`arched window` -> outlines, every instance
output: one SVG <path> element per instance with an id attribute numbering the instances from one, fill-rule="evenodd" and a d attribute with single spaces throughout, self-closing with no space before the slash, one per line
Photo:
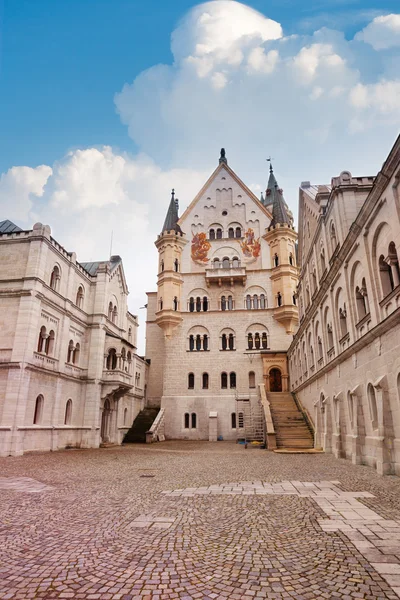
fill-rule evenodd
<path id="1" fill-rule="evenodd" d="M 235 233 L 235 237 L 237 238 L 241 238 L 242 236 L 241 227 L 236 227 Z"/>
<path id="2" fill-rule="evenodd" d="M 315 363 L 314 358 L 314 351 L 312 346 L 310 346 L 310 355 L 311 359 L 310 366 L 313 367 Z"/>
<path id="3" fill-rule="evenodd" d="M 396 247 L 394 242 L 390 242 L 388 250 L 388 262 L 391 268 L 394 283 L 394 287 L 397 287 L 400 283 L 400 270 L 397 252 Z"/>
<path id="4" fill-rule="evenodd" d="M 222 350 L 227 350 L 227 336 L 224 332 L 224 334 L 222 334 Z"/>
<path id="5" fill-rule="evenodd" d="M 323 247 L 321 250 L 320 256 L 321 268 L 321 275 L 325 272 L 326 268 L 325 252 Z"/>
<path id="6" fill-rule="evenodd" d="M 332 325 L 328 323 L 327 328 L 328 346 L 328 350 L 330 350 L 334 345 L 333 334 Z"/>
<path id="7" fill-rule="evenodd" d="M 122 371 L 126 371 L 126 352 L 125 348 L 122 348 L 121 353 L 121 367 Z"/>
<path id="8" fill-rule="evenodd" d="M 232 429 L 236 429 L 236 413 L 231 413 L 231 427 Z"/>
<path id="9" fill-rule="evenodd" d="M 177 258 L 176 258 L 174 262 L 174 268 L 175 272 L 179 272 L 179 262 Z"/>
<path id="10" fill-rule="evenodd" d="M 60 270 L 58 266 L 56 265 L 55 265 L 52 271 L 50 281 L 50 287 L 54 290 L 58 291 L 59 289 L 60 274 Z"/>
<path id="11" fill-rule="evenodd" d="M 230 262 L 228 257 L 224 257 L 222 263 L 222 268 L 227 269 L 231 268 L 230 267 Z"/>
<path id="12" fill-rule="evenodd" d="M 345 336 L 348 332 L 347 325 L 347 313 L 345 305 L 343 306 L 344 307 L 339 309 L 339 317 L 340 325 L 341 337 Z"/>
<path id="13" fill-rule="evenodd" d="M 125 406 L 123 416 L 123 425 L 126 426 L 128 417 L 128 410 Z"/>
<path id="14" fill-rule="evenodd" d="M 196 351 L 201 351 L 201 336 L 202 335 L 198 334 L 196 336 Z"/>
<path id="15" fill-rule="evenodd" d="M 264 294 L 261 294 L 260 297 L 260 309 L 265 309 L 266 307 L 266 299 Z"/>
<path id="16" fill-rule="evenodd" d="M 363 319 L 367 314 L 366 296 L 366 292 L 365 295 L 362 290 L 362 289 L 357 286 L 355 292 L 357 311 L 358 315 L 358 319 L 359 321 Z"/>
<path id="17" fill-rule="evenodd" d="M 196 312 L 200 312 L 202 307 L 202 304 L 201 299 L 202 298 L 198 297 L 196 299 Z"/>
<path id="18" fill-rule="evenodd" d="M 206 351 L 208 350 L 208 336 L 209 335 L 205 334 L 203 336 L 203 350 Z"/>
<path id="19" fill-rule="evenodd" d="M 216 258 L 215 260 L 214 258 L 213 264 L 213 268 L 216 269 L 220 268 L 220 262 L 218 258 Z"/>
<path id="20" fill-rule="evenodd" d="M 75 364 L 79 364 L 80 350 L 80 345 L 81 344 L 77 343 L 73 351 L 72 363 L 73 362 Z"/>
<path id="21" fill-rule="evenodd" d="M 208 373 L 203 373 L 202 378 L 202 388 L 204 389 L 208 389 L 209 385 L 209 377 Z"/>
<path id="22" fill-rule="evenodd" d="M 230 383 L 230 387 L 231 389 L 235 389 L 236 387 L 236 374 L 235 372 L 231 372 L 229 376 Z"/>
<path id="23" fill-rule="evenodd" d="M 379 268 L 381 283 L 383 297 L 386 297 L 394 288 L 394 283 L 391 269 L 388 264 L 387 264 L 383 255 L 381 255 L 379 259 Z"/>
<path id="24" fill-rule="evenodd" d="M 118 312 L 116 304 L 113 309 L 112 320 L 113 323 L 116 324 L 117 324 L 118 316 Z"/>
<path id="25" fill-rule="evenodd" d="M 128 332 L 128 341 L 131 342 L 132 338 L 132 329 L 133 328 L 129 327 Z M 162 309 L 162 298 L 160 299 L 161 307 Z"/>
<path id="26" fill-rule="evenodd" d="M 74 344 L 73 340 L 70 340 L 68 345 L 67 354 L 67 363 L 71 363 L 72 361 L 74 346 Z"/>
<path id="27" fill-rule="evenodd" d="M 294 292 L 292 297 L 293 305 L 296 306 L 297 302 L 296 298 L 296 294 Z"/>
<path id="28" fill-rule="evenodd" d="M 252 306 L 252 302 L 251 297 L 252 296 L 248 295 L 246 297 L 246 308 L 247 310 L 251 310 Z"/>
<path id="29" fill-rule="evenodd" d="M 185 429 L 189 429 L 190 425 L 190 415 L 189 413 L 185 413 L 184 416 L 184 427 Z"/>
<path id="30" fill-rule="evenodd" d="M 106 365 L 107 370 L 115 370 L 117 367 L 117 358 L 116 351 L 114 348 L 110 348 L 108 352 L 107 358 Z"/>
<path id="31" fill-rule="evenodd" d="M 44 399 L 42 395 L 40 395 L 36 398 L 33 422 L 34 425 L 40 424 L 42 422 L 43 412 Z"/>
<path id="32" fill-rule="evenodd" d="M 228 342 L 229 350 L 234 350 L 234 337 L 233 333 L 230 333 L 229 336 Z"/>
<path id="33" fill-rule="evenodd" d="M 277 253 L 275 253 L 274 258 L 274 265 L 275 267 L 279 266 L 279 258 Z"/>
<path id="34" fill-rule="evenodd" d="M 318 340 L 317 338 L 318 344 L 318 355 L 319 359 L 323 358 L 323 347 L 321 337 L 318 336 Z"/>
<path id="35" fill-rule="evenodd" d="M 253 307 L 254 309 L 258 309 L 259 305 L 258 304 L 258 296 L 256 293 L 253 297 Z"/>
<path id="36" fill-rule="evenodd" d="M 278 292 L 277 297 L 277 305 L 278 307 L 282 306 L 282 296 L 280 292 Z"/>
<path id="37" fill-rule="evenodd" d="M 67 425 L 71 424 L 72 416 L 72 400 L 70 399 L 68 399 L 66 405 L 65 411 L 64 424 Z"/>
<path id="38" fill-rule="evenodd" d="M 228 297 L 227 308 L 229 310 L 233 310 L 233 298 L 230 294 Z"/>
<path id="39" fill-rule="evenodd" d="M 127 357 L 127 369 L 126 369 L 129 374 L 131 372 L 132 356 L 131 352 L 129 351 L 128 350 Z"/>
<path id="40" fill-rule="evenodd" d="M 234 228 L 230 227 L 228 230 L 228 238 L 234 238 L 235 236 Z"/>
<path id="41" fill-rule="evenodd" d="M 378 429 L 378 417 L 376 397 L 374 388 L 372 384 L 368 384 L 367 391 L 368 400 L 369 406 L 370 416 L 372 424 L 372 429 Z"/>
<path id="42" fill-rule="evenodd" d="M 84 291 L 82 286 L 79 286 L 77 291 L 76 300 L 76 305 L 78 308 L 82 308 L 83 304 L 84 296 Z"/>
<path id="43" fill-rule="evenodd" d="M 173 300 L 173 310 L 176 311 L 178 310 L 178 298 L 175 296 Z"/>
<path id="44" fill-rule="evenodd" d="M 289 263 L 292 267 L 294 264 L 293 256 L 290 252 L 289 257 Z"/>
<path id="45" fill-rule="evenodd" d="M 253 337 L 252 333 L 248 333 L 248 349 L 251 350 L 253 349 Z"/>
<path id="46" fill-rule="evenodd" d="M 196 429 L 197 425 L 197 417 L 196 413 L 191 413 L 191 427 L 192 429 Z"/>
<path id="47" fill-rule="evenodd" d="M 160 265 L 160 269 L 162 273 L 164 270 L 164 260 L 162 258 Z"/>
<path id="48" fill-rule="evenodd" d="M 267 334 L 268 333 L 264 332 L 262 334 L 262 348 L 264 349 L 268 349 L 268 341 Z"/>
<path id="49" fill-rule="evenodd" d="M 254 337 L 255 343 L 255 347 L 258 351 L 259 350 L 261 345 L 260 335 L 257 331 L 255 334 L 255 339 Z"/>
<path id="50" fill-rule="evenodd" d="M 160 298 L 159 303 L 159 309 L 162 310 L 163 310 L 163 300 L 164 299 Z"/>
<path id="51" fill-rule="evenodd" d="M 209 234 L 209 239 L 211 240 L 215 240 L 215 231 L 214 229 L 210 229 Z"/>
<path id="52" fill-rule="evenodd" d="M 194 312 L 195 308 L 195 302 L 193 297 L 190 297 L 189 304 L 189 310 L 190 312 Z"/>
<path id="53" fill-rule="evenodd" d="M 37 351 L 39 352 L 43 352 L 45 347 L 46 333 L 46 327 L 44 326 L 42 326 L 40 330 L 38 341 Z"/>
<path id="54" fill-rule="evenodd" d="M 208 299 L 205 295 L 203 298 L 203 311 L 208 311 Z"/>
<path id="55" fill-rule="evenodd" d="M 188 389 L 194 389 L 195 379 L 195 377 L 193 373 L 189 373 L 188 376 Z"/>
<path id="56" fill-rule="evenodd" d="M 227 389 L 228 385 L 228 379 L 227 374 L 228 373 L 225 372 L 221 373 L 221 389 Z"/>
<path id="57" fill-rule="evenodd" d="M 232 267 L 235 268 L 239 268 L 240 266 L 240 262 L 238 257 L 234 257 L 232 260 Z"/>
<path id="58" fill-rule="evenodd" d="M 220 228 L 218 228 L 216 232 L 216 238 L 218 239 L 222 239 L 222 229 Z"/>
<path id="59" fill-rule="evenodd" d="M 226 298 L 227 297 L 223 296 L 221 298 L 221 310 L 224 311 L 226 310 Z"/>
<path id="60" fill-rule="evenodd" d="M 333 222 L 331 222 L 330 231 L 330 236 L 332 253 L 334 252 L 337 246 L 337 239 L 335 226 Z"/>
<path id="61" fill-rule="evenodd" d="M 113 315 L 113 307 L 112 302 L 109 302 L 108 311 L 108 318 L 111 322 L 112 321 Z"/>
<path id="62" fill-rule="evenodd" d="M 195 336 L 191 335 L 189 337 L 189 350 L 192 351 L 194 350 L 194 337 Z"/>
<path id="63" fill-rule="evenodd" d="M 255 372 L 251 371 L 250 373 L 249 371 L 249 388 L 254 388 L 256 387 L 255 380 Z"/>

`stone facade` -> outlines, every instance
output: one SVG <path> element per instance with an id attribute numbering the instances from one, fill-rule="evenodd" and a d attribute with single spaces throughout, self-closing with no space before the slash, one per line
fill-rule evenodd
<path id="1" fill-rule="evenodd" d="M 333 178 L 330 186 L 314 186 L 307 182 L 301 185 L 299 204 L 299 261 L 301 271 L 298 289 L 300 325 L 288 352 L 291 389 L 311 415 L 316 429 L 316 445 L 338 457 L 346 457 L 355 463 L 371 465 L 380 473 L 400 473 L 400 274 L 398 258 L 400 249 L 400 139 L 399 137 L 377 177 L 354 177 L 347 171 Z"/>
<path id="2" fill-rule="evenodd" d="M 120 257 L 111 257 L 110 261 L 78 264 L 75 253 L 69 253 L 53 239 L 49 227 L 38 223 L 29 231 L 23 231 L 8 221 L 3 221 L 0 227 L 0 455 L 19 455 L 30 450 L 53 450 L 66 447 L 97 447 L 102 442 L 120 443 L 144 403 L 146 362 L 136 355 L 137 317 L 127 311 L 128 290 Z"/>
<path id="3" fill-rule="evenodd" d="M 269 390 L 271 369 L 275 379 L 277 374 L 283 387 L 288 385 L 286 353 L 298 318 L 295 293 L 298 277 L 295 247 L 297 236 L 284 208 L 286 223 L 272 223 L 274 204 L 257 199 L 227 164 L 225 156 L 221 154 L 220 164 L 179 220 L 173 195 L 162 233 L 155 242 L 159 252 L 158 291 L 148 293 L 146 340 L 146 358 L 150 359 L 147 403 L 165 408 L 165 432 L 167 438 L 196 439 L 236 439 L 240 434 L 241 419 L 236 408 L 239 402 L 258 398 L 258 385 L 265 382 Z M 271 170 L 269 189 L 274 183 L 274 192 L 282 206 L 284 201 Z"/>

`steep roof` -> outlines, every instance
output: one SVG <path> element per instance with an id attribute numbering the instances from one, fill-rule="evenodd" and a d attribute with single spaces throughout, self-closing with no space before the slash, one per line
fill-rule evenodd
<path id="1" fill-rule="evenodd" d="M 178 223 L 179 218 L 178 215 L 178 199 L 175 199 L 175 192 L 173 188 L 171 194 L 171 199 L 170 203 L 164 223 L 162 230 L 162 234 L 165 231 L 174 231 L 177 233 L 183 233 Z"/>
<path id="2" fill-rule="evenodd" d="M 9 220 L 5 220 L 0 222 L 0 233 L 11 233 L 24 231 L 22 229 L 17 226 L 12 222 Z"/>
<path id="3" fill-rule="evenodd" d="M 105 262 L 109 262 L 110 270 L 113 271 L 122 261 L 121 256 L 115 255 L 110 257 L 110 261 L 85 262 L 79 263 L 91 276 L 96 276 L 99 266 Z"/>
<path id="4" fill-rule="evenodd" d="M 273 171 L 272 163 L 270 163 L 270 173 L 265 196 L 264 203 L 270 205 L 272 204 L 272 217 L 271 226 L 278 224 L 285 224 L 292 225 L 292 220 L 288 213 L 287 206 L 283 196 L 283 190 L 279 187 Z"/>

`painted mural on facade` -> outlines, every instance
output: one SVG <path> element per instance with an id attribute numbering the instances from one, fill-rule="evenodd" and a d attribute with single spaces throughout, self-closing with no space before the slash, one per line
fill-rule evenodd
<path id="1" fill-rule="evenodd" d="M 209 260 L 208 255 L 211 245 L 207 239 L 207 235 L 203 232 L 200 232 L 193 235 L 191 249 L 191 257 L 193 261 L 199 264 L 206 264 Z"/>
<path id="2" fill-rule="evenodd" d="M 248 228 L 245 233 L 243 241 L 240 242 L 241 249 L 245 257 L 255 259 L 259 257 L 261 249 L 260 238 L 255 238 L 255 234 L 253 228 Z"/>

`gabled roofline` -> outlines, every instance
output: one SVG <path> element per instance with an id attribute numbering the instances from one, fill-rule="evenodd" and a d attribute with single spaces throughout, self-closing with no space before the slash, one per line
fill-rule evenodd
<path id="1" fill-rule="evenodd" d="M 195 205 L 200 198 L 208 187 L 210 183 L 221 170 L 225 169 L 242 189 L 257 205 L 265 214 L 272 221 L 272 215 L 269 210 L 265 207 L 255 195 L 226 163 L 221 162 L 209 177 L 206 182 L 198 193 L 186 209 L 179 219 L 178 223 L 181 225 L 183 220 Z"/>

